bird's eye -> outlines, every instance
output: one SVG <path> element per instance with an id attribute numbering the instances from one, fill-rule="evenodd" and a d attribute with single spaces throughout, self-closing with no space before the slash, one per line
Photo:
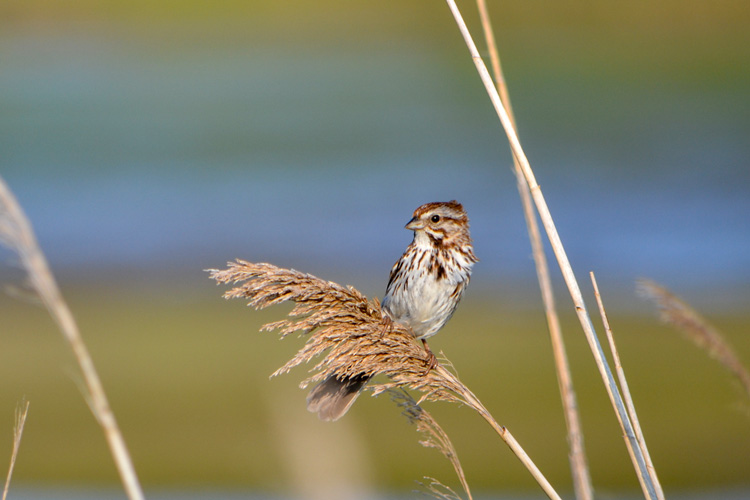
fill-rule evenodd
<path id="1" fill-rule="evenodd" d="M 440 216 L 438 215 L 433 215 L 431 218 L 431 222 L 436 223 L 440 221 Z"/>

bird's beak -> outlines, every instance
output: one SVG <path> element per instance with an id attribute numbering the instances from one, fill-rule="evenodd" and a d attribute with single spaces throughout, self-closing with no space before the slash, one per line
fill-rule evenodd
<path id="1" fill-rule="evenodd" d="M 424 227 L 424 225 L 420 219 L 416 217 L 414 217 L 406 224 L 405 228 L 411 230 L 415 231 Z"/>

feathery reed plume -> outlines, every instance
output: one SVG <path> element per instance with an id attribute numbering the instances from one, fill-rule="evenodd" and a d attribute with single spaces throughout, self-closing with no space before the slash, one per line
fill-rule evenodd
<path id="1" fill-rule="evenodd" d="M 265 263 L 254 263 L 239 260 L 229 263 L 226 270 L 209 269 L 210 278 L 222 284 L 241 284 L 224 293 L 225 298 L 245 298 L 249 305 L 259 309 L 289 301 L 296 303 L 288 319 L 263 325 L 262 330 L 278 330 L 283 338 L 296 331 L 308 336 L 305 346 L 286 364 L 274 372 L 272 376 L 282 374 L 303 363 L 321 358 L 310 371 L 314 374 L 302 382 L 301 388 L 332 376 L 343 377 L 386 375 L 391 381 L 372 386 L 374 395 L 398 387 L 405 387 L 423 393 L 419 401 L 448 401 L 462 403 L 474 409 L 488 422 L 522 462 L 550 498 L 559 499 L 558 495 L 520 445 L 505 427 L 499 425 L 474 394 L 452 373 L 440 365 L 429 371 L 431 360 L 427 352 L 415 343 L 413 334 L 407 327 L 392 321 L 386 316 L 377 300 L 370 301 L 353 287 L 345 287 L 301 272 L 281 268 Z"/>
<path id="2" fill-rule="evenodd" d="M 672 293 L 666 288 L 648 279 L 640 279 L 637 284 L 637 289 L 640 295 L 652 301 L 659 308 L 661 321 L 673 326 L 692 342 L 720 364 L 738 379 L 746 393 L 750 398 L 750 374 L 726 339 L 704 318 L 692 307 Z"/>
<path id="3" fill-rule="evenodd" d="M 385 375 L 392 381 L 375 387 L 376 394 L 402 385 L 424 393 L 423 399 L 461 401 L 456 395 L 461 390 L 455 383 L 440 376 L 436 370 L 427 371 L 430 361 L 426 351 L 417 345 L 409 329 L 401 324 L 389 321 L 377 300 L 370 301 L 353 287 L 345 287 L 301 272 L 281 268 L 265 263 L 254 263 L 238 260 L 230 263 L 225 271 L 209 270 L 211 278 L 220 283 L 244 283 L 226 292 L 224 298 L 246 298 L 250 306 L 260 309 L 288 301 L 296 303 L 288 319 L 263 325 L 262 331 L 278 330 L 282 338 L 294 332 L 310 335 L 305 346 L 290 360 L 271 375 L 275 376 L 289 372 L 294 367 L 319 357 L 323 358 L 312 369 L 313 375 L 301 383 L 302 388 L 333 375 L 342 377 Z"/>
<path id="4" fill-rule="evenodd" d="M 28 413 L 29 406 L 29 402 L 23 399 L 20 405 L 16 408 L 15 419 L 14 434 L 13 445 L 10 464 L 2 496 L 2 500 L 6 500 L 10 482 L 13 472 L 25 424 Z"/>
<path id="5" fill-rule="evenodd" d="M 416 425 L 417 431 L 424 435 L 425 439 L 419 442 L 422 446 L 434 448 L 441 452 L 450 462 L 454 469 L 469 500 L 473 499 L 462 467 L 454 447 L 449 437 L 429 412 L 423 409 L 405 390 L 389 390 L 392 400 L 402 408 L 402 412 L 409 422 Z M 455 492 L 446 487 L 457 498 L 461 498 Z"/>
<path id="6" fill-rule="evenodd" d="M 129 454 L 89 352 L 84 342 L 72 313 L 64 299 L 50 270 L 45 256 L 38 244 L 30 223 L 10 190 L 0 177 L 0 242 L 17 253 L 26 272 L 34 292 L 38 295 L 72 349 L 80 368 L 85 382 L 86 392 L 85 396 L 94 415 L 103 430 L 128 497 L 134 500 L 144 497 Z"/>

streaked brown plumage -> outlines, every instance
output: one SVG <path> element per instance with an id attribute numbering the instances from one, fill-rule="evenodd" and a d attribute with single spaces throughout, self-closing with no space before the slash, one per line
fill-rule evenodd
<path id="1" fill-rule="evenodd" d="M 392 320 L 409 327 L 417 339 L 421 339 L 430 356 L 428 370 L 436 365 L 436 361 L 425 341 L 440 330 L 453 314 L 469 282 L 473 264 L 478 261 L 473 252 L 468 218 L 461 204 L 455 201 L 427 203 L 416 209 L 406 228 L 414 231 L 414 239 L 392 268 L 382 306 Z M 308 410 L 316 412 L 322 420 L 336 420 L 346 413 L 371 377 L 362 375 L 342 378 L 331 376 L 313 388 L 307 399 Z"/>

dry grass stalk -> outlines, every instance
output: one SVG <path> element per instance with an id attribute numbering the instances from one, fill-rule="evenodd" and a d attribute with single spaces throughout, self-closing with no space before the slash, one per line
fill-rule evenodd
<path id="1" fill-rule="evenodd" d="M 573 301 L 575 310 L 593 355 L 613 407 L 623 425 L 623 432 L 627 439 L 631 440 L 635 451 L 637 467 L 641 475 L 648 477 L 646 462 L 635 442 L 635 435 L 617 384 L 598 340 L 581 291 L 545 199 L 513 127 L 513 124 L 504 106 L 488 70 L 477 49 L 470 32 L 454 0 L 446 0 L 468 49 L 484 87 L 507 135 L 513 155 L 517 161 L 528 184 L 530 192 Z M 647 499 L 657 499 L 656 488 L 648 479 Z"/>
<path id="2" fill-rule="evenodd" d="M 424 410 L 405 390 L 390 390 L 390 394 L 393 401 L 402 408 L 402 412 L 410 422 L 416 426 L 417 430 L 425 436 L 424 440 L 419 442 L 422 446 L 434 448 L 441 452 L 450 462 L 454 469 L 469 500 L 473 498 L 461 464 L 454 447 L 449 437 L 428 411 Z M 451 488 L 444 487 L 455 497 L 460 498 Z M 437 483 L 434 479 L 432 484 Z"/>
<path id="3" fill-rule="evenodd" d="M 738 379 L 746 393 L 750 398 L 750 372 L 742 363 L 732 347 L 716 328 L 715 328 L 692 307 L 672 293 L 666 288 L 650 280 L 642 279 L 638 283 L 638 289 L 640 294 L 654 302 L 660 310 L 660 316 L 662 321 L 673 326 L 696 345 L 717 361 L 734 376 Z"/>
<path id="4" fill-rule="evenodd" d="M 143 494 L 123 438 L 110 407 L 92 359 L 82 338 L 73 315 L 61 294 L 47 263 L 46 259 L 37 242 L 30 223 L 5 182 L 0 177 L 0 242 L 12 249 L 17 253 L 26 272 L 32 288 L 42 301 L 72 349 L 81 369 L 87 389 L 86 398 L 105 435 L 125 489 L 130 499 L 143 499 Z"/>
<path id="5" fill-rule="evenodd" d="M 518 160 L 514 155 L 513 160 L 516 179 L 526 222 L 550 335 L 558 381 L 568 434 L 568 442 L 570 449 L 569 457 L 576 497 L 580 500 L 593 500 L 594 496 L 592 483 L 584 449 L 582 428 L 578 411 L 578 406 L 567 355 L 561 331 L 560 323 L 556 310 L 555 299 L 548 266 L 529 188 Z M 484 35 L 486 40 L 495 84 L 503 104 L 506 109 L 514 131 L 518 132 L 508 90 L 504 76 L 489 14 L 485 0 L 476 0 Z"/>
<path id="6" fill-rule="evenodd" d="M 28 413 L 29 405 L 28 401 L 23 400 L 20 405 L 16 409 L 13 445 L 10 463 L 2 496 L 2 500 L 6 500 L 12 475 L 14 469 L 23 432 Z"/>
<path id="7" fill-rule="evenodd" d="M 594 273 L 591 271 L 590 275 L 601 317 L 615 365 L 615 368 L 628 412 L 633 425 L 637 443 L 646 461 L 648 472 L 653 483 L 656 488 L 657 498 L 660 500 L 664 500 L 664 494 L 644 438 L 624 371 L 615 342 L 608 318 Z M 626 440 L 631 458 L 635 463 L 635 456 L 631 446 L 631 440 Z M 646 480 L 639 475 L 639 479 L 645 494 L 646 488 Z"/>
<path id="8" fill-rule="evenodd" d="M 462 500 L 460 496 L 453 490 L 436 479 L 425 476 L 424 478 L 427 483 L 420 483 L 430 495 L 441 500 Z"/>
<path id="9" fill-rule="evenodd" d="M 560 498 L 519 444 L 505 428 L 499 425 L 472 392 L 453 374 L 440 365 L 428 372 L 429 356 L 415 341 L 411 331 L 403 325 L 387 320 L 377 300 L 371 301 L 352 287 L 346 287 L 297 271 L 279 268 L 270 264 L 239 261 L 229 262 L 226 270 L 209 270 L 211 278 L 222 284 L 239 284 L 224 294 L 225 298 L 245 298 L 251 306 L 259 309 L 289 301 L 296 303 L 287 319 L 265 325 L 261 330 L 279 330 L 282 337 L 298 332 L 308 337 L 305 346 L 288 362 L 272 375 L 284 374 L 298 365 L 319 359 L 310 371 L 314 374 L 301 383 L 301 388 L 334 375 L 350 377 L 361 374 L 387 376 L 390 381 L 371 386 L 375 395 L 402 386 L 422 393 L 420 401 L 450 401 L 464 404 L 472 408 L 485 418 L 527 468 L 550 498 Z"/>

